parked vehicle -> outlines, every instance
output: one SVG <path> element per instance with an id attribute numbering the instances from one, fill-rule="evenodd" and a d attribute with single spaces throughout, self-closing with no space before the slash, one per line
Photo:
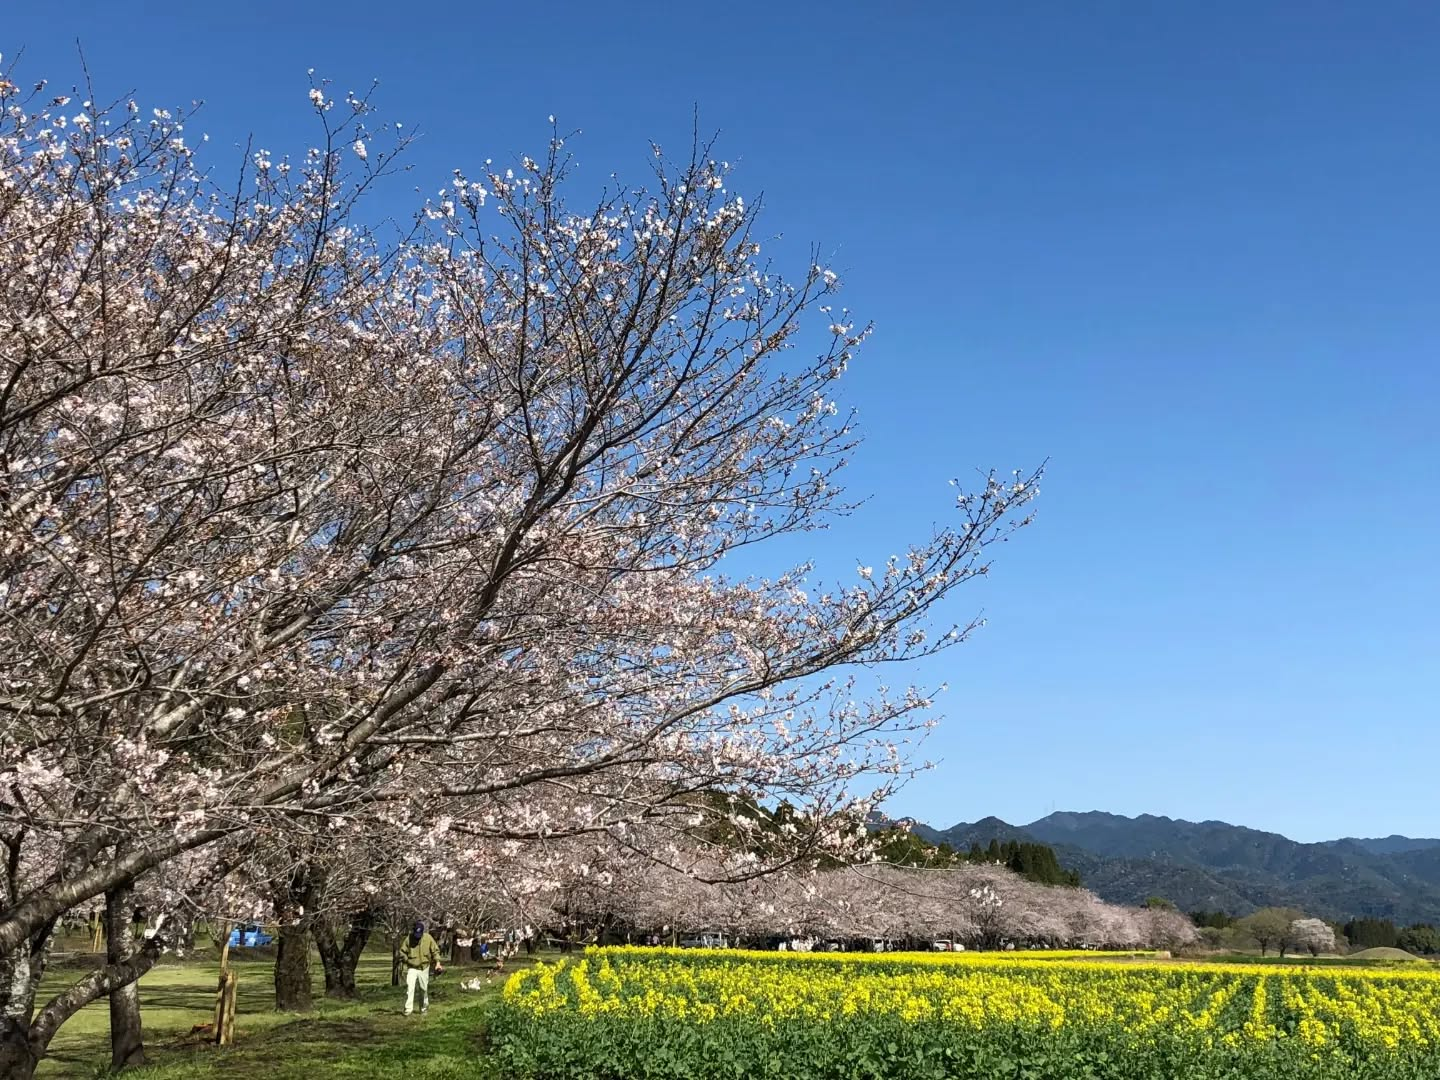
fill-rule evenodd
<path id="1" fill-rule="evenodd" d="M 953 942 L 948 939 L 939 939 L 932 942 L 931 951 L 952 951 L 954 947 Z"/>
<path id="2" fill-rule="evenodd" d="M 266 933 L 257 925 L 252 924 L 248 926 L 238 927 L 231 931 L 228 942 L 231 947 L 259 947 L 271 944 L 274 940 L 273 935 Z"/>
<path id="3" fill-rule="evenodd" d="M 728 948 L 728 940 L 722 932 L 702 932 L 682 938 L 679 943 L 681 948 Z"/>

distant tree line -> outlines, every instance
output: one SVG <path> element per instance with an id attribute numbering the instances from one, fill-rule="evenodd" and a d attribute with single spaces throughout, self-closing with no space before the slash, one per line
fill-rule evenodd
<path id="1" fill-rule="evenodd" d="M 1238 921 L 1237 917 L 1220 910 L 1212 911 L 1198 910 L 1187 913 L 1191 920 L 1199 928 L 1212 928 L 1220 930 L 1230 929 Z"/>
<path id="2" fill-rule="evenodd" d="M 1352 919 L 1343 926 L 1345 935 L 1353 948 L 1396 947 L 1418 955 L 1440 955 L 1440 930 L 1431 924 L 1419 923 L 1404 927 L 1397 927 L 1392 920 L 1369 917 Z"/>
<path id="3" fill-rule="evenodd" d="M 1241 919 L 1222 910 L 1196 910 L 1187 913 L 1190 920 L 1211 944 L 1242 940 L 1259 944 L 1263 952 L 1273 947 L 1286 950 L 1298 944 L 1307 949 L 1325 940 L 1323 933 L 1313 926 L 1307 926 L 1300 942 L 1293 941 L 1287 927 L 1300 917 L 1300 913 L 1287 909 L 1263 909 Z M 1426 922 L 1399 927 L 1392 920 L 1374 917 L 1356 917 L 1344 923 L 1327 923 L 1337 945 L 1356 950 L 1381 947 L 1399 948 L 1416 955 L 1433 956 L 1440 955 L 1440 928 Z M 1157 898 L 1151 898 L 1146 906 L 1153 906 Z M 1306 920 L 1307 924 L 1320 920 Z"/>
<path id="4" fill-rule="evenodd" d="M 895 828 L 876 832 L 872 837 L 879 860 L 899 866 L 940 867 L 966 865 L 1000 865 L 1037 884 L 1079 887 L 1082 879 L 1077 871 L 1064 868 L 1052 848 L 1043 844 L 1011 840 L 1003 843 L 994 838 L 985 848 L 976 842 L 966 851 L 958 851 L 948 843 L 932 844 L 907 829 Z"/>
<path id="5" fill-rule="evenodd" d="M 1000 863 L 1026 879 L 1040 884 L 1078 887 L 1082 883 L 1078 871 L 1068 870 L 1061 866 L 1053 849 L 1046 845 L 1012 840 L 1002 844 L 993 838 L 987 848 L 982 849 L 978 843 L 972 844 L 964 859 L 971 863 Z"/>

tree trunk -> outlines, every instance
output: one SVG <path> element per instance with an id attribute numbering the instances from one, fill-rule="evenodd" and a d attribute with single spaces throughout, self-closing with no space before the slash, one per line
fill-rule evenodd
<path id="1" fill-rule="evenodd" d="M 153 966 L 159 952 L 159 942 L 148 943 L 118 961 L 92 971 L 58 994 L 38 1010 L 33 1009 L 43 963 L 43 948 L 52 931 L 48 926 L 28 947 L 0 958 L 0 1076 L 7 1080 L 31 1080 L 53 1037 L 63 1024 L 85 1006 L 134 982 Z"/>
<path id="2" fill-rule="evenodd" d="M 347 1000 L 355 999 L 358 995 L 355 978 L 356 966 L 354 962 L 346 963 L 343 953 L 338 955 L 332 970 L 326 970 L 326 996 L 334 999 Z"/>
<path id="3" fill-rule="evenodd" d="M 0 957 L 0 1077 L 28 1080 L 33 1076 L 38 1060 L 30 1041 L 30 1023 L 39 977 L 32 964 L 32 952 L 28 943 Z"/>
<path id="4" fill-rule="evenodd" d="M 326 997 L 343 999 L 354 996 L 353 992 L 348 995 L 343 988 L 343 974 L 339 960 L 339 950 L 328 929 L 314 928 L 314 938 L 321 961 L 324 979 Z"/>
<path id="5" fill-rule="evenodd" d="M 403 965 L 400 952 L 400 945 L 403 938 L 392 936 L 391 943 L 392 960 L 391 981 L 392 986 L 401 986 L 403 975 Z"/>
<path id="6" fill-rule="evenodd" d="M 5 838 L 9 853 L 0 876 L 0 1003 L 0 1079 L 30 1080 L 58 1030 L 77 1012 L 103 996 L 112 996 L 136 981 L 156 963 L 163 942 L 161 933 L 153 940 L 120 948 L 121 934 L 112 932 L 106 964 L 84 975 L 37 1008 L 37 997 L 50 943 L 58 918 L 81 902 L 103 892 L 117 892 L 113 899 L 107 895 L 107 916 L 112 915 L 124 927 L 130 915 L 125 911 L 134 874 L 115 873 L 121 865 L 146 869 L 119 847 L 102 880 L 85 871 L 100 851 L 90 843 L 70 849 L 62 863 L 61 873 L 75 875 L 69 883 L 56 886 L 47 896 L 43 888 L 18 901 L 19 839 Z M 124 1057 L 116 1056 L 117 1064 L 129 1063 L 140 1048 L 138 1011 L 133 1028 L 133 1046 L 127 1042 Z M 164 919 L 156 929 L 164 931 Z"/>
<path id="7" fill-rule="evenodd" d="M 375 916 L 373 911 L 368 910 L 352 916 L 347 935 L 340 952 L 341 968 L 344 984 L 348 986 L 348 997 L 356 996 L 355 976 L 359 962 L 373 930 Z"/>
<path id="8" fill-rule="evenodd" d="M 274 974 L 277 1011 L 309 1011 L 312 1007 L 311 985 L 309 959 L 309 931 L 303 923 L 280 926 Z"/>
<path id="9" fill-rule="evenodd" d="M 109 995 L 110 1030 L 113 1070 L 145 1065 L 138 980 L 112 990 Z M 121 963 L 131 956 L 135 948 L 134 932 L 130 918 L 130 902 L 132 887 L 127 881 L 106 892 L 106 960 L 109 965 Z"/>
<path id="10" fill-rule="evenodd" d="M 8 1018 L 0 1019 L 0 1075 L 9 1080 L 32 1080 L 38 1062 L 32 1057 L 28 1040 L 24 1035 L 23 1025 L 12 1023 Z"/>
<path id="11" fill-rule="evenodd" d="M 316 922 L 315 913 L 324 894 L 326 882 L 325 873 L 317 871 L 303 861 L 298 861 L 282 881 L 275 882 L 275 905 L 280 920 L 274 977 L 277 1011 L 309 1011 L 312 1007 L 309 955 L 309 942 Z"/>
<path id="12" fill-rule="evenodd" d="M 357 998 L 355 975 L 359 960 L 373 928 L 374 915 L 371 910 L 351 914 L 344 941 L 337 943 L 332 928 L 317 921 L 312 928 L 324 971 L 326 996 L 345 1000 Z"/>

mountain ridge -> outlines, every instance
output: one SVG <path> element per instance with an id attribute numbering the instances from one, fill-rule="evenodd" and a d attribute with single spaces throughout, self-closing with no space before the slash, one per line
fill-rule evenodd
<path id="1" fill-rule="evenodd" d="M 1239 916 L 1264 906 L 1293 906 L 1324 918 L 1343 919 L 1359 916 L 1390 918 L 1402 923 L 1440 922 L 1440 839 L 1406 837 L 1354 838 L 1302 843 L 1279 834 L 1216 820 L 1197 822 L 1151 814 L 1130 817 L 1101 811 L 1059 811 L 1021 826 L 992 816 L 940 830 L 918 822 L 912 827 L 924 840 L 964 848 L 993 839 L 1038 842 L 1052 847 L 1063 866 L 1078 870 L 1086 887 L 1113 902 L 1137 904 L 1152 896 L 1163 896 L 1185 910 L 1223 910 Z"/>

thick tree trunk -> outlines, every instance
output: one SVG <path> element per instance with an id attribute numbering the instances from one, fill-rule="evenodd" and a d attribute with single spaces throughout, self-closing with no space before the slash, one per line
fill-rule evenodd
<path id="1" fill-rule="evenodd" d="M 23 1025 L 10 1023 L 7 1019 L 0 1019 L 0 1075 L 9 1080 L 32 1080 L 38 1063 L 31 1054 L 30 1045 L 24 1034 Z"/>
<path id="2" fill-rule="evenodd" d="M 111 990 L 109 997 L 110 1030 L 113 1070 L 145 1065 L 138 981 Z M 106 961 L 111 965 L 121 963 L 130 957 L 136 947 L 130 909 L 131 887 L 128 882 L 109 890 L 106 895 Z"/>
<path id="3" fill-rule="evenodd" d="M 309 957 L 309 932 L 303 922 L 280 927 L 274 974 L 276 1010 L 281 1011 L 308 1011 L 314 1006 L 312 1002 Z"/>
<path id="4" fill-rule="evenodd" d="M 324 895 L 326 880 L 324 873 L 315 871 L 307 863 L 301 861 L 296 863 L 284 880 L 275 884 L 275 906 L 283 921 L 279 928 L 274 978 L 277 1011 L 308 1011 L 313 1007 L 310 977 L 309 944 L 316 921 L 315 914 Z"/>
<path id="5" fill-rule="evenodd" d="M 39 977 L 34 968 L 29 944 L 0 956 L 0 1077 L 28 1080 L 33 1076 L 38 1060 L 30 1040 L 30 1024 Z"/>

